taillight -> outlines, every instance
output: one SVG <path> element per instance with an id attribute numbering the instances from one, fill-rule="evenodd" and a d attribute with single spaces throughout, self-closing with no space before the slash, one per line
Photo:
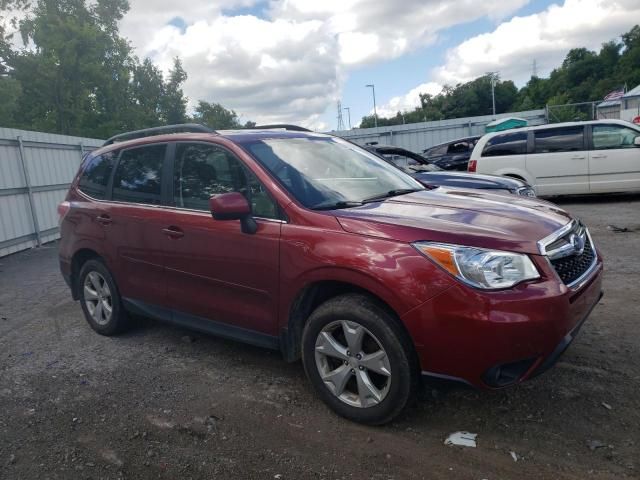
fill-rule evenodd
<path id="1" fill-rule="evenodd" d="M 477 160 L 470 160 L 468 163 L 468 172 L 476 172 L 477 166 Z"/>
<path id="2" fill-rule="evenodd" d="M 66 201 L 62 201 L 58 206 L 57 209 L 59 217 L 59 224 L 60 224 L 70 209 L 70 202 Z"/>

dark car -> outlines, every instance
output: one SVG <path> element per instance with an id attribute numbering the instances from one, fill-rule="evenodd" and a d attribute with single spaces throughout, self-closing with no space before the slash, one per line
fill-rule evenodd
<path id="1" fill-rule="evenodd" d="M 429 189 L 375 155 L 341 138 L 310 132 L 283 130 L 200 131 L 162 134 L 162 129 L 114 139 L 85 158 L 60 209 L 60 269 L 90 326 L 101 335 L 113 335 L 126 328 L 130 314 L 137 314 L 281 352 L 286 361 L 301 361 L 319 397 L 343 417 L 369 424 L 381 424 L 397 416 L 415 395 L 421 375 L 455 379 L 482 388 L 495 389 L 518 383 L 549 369 L 567 347 L 600 298 L 603 264 L 585 225 L 560 208 L 541 200 L 466 189 Z"/>
<path id="2" fill-rule="evenodd" d="M 433 146 L 423 151 L 423 155 L 431 162 L 445 170 L 462 171 L 467 171 L 467 166 L 472 152 L 477 142 L 482 136 L 472 136 Z"/>
<path id="3" fill-rule="evenodd" d="M 496 193 L 509 193 L 523 196 L 536 197 L 535 190 L 523 181 L 514 178 L 463 172 L 457 172 L 445 171 L 419 154 L 410 151 L 400 147 L 389 146 L 374 144 L 370 144 L 365 147 L 370 151 L 380 156 L 412 176 L 426 186 L 432 188 L 442 186 L 449 187 L 491 190 Z"/>

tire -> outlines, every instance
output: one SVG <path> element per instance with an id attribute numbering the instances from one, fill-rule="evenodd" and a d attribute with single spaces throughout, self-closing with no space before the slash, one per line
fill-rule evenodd
<path id="1" fill-rule="evenodd" d="M 393 317 L 372 298 L 359 294 L 346 294 L 329 300 L 318 307 L 311 315 L 304 329 L 302 341 L 302 358 L 307 376 L 322 400 L 339 415 L 356 422 L 371 425 L 379 425 L 389 422 L 402 412 L 408 404 L 414 400 L 418 385 L 418 369 L 412 344 Z"/>
<path id="2" fill-rule="evenodd" d="M 127 327 L 128 321 L 127 314 L 122 305 L 121 298 L 113 277 L 102 261 L 98 259 L 91 259 L 83 264 L 79 274 L 77 286 L 80 303 L 86 319 L 93 330 L 102 335 L 111 336 L 120 333 Z M 109 312 L 109 305 L 112 310 Z"/>

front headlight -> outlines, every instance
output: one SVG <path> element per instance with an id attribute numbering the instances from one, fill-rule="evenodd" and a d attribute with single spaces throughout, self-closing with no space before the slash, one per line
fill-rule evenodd
<path id="1" fill-rule="evenodd" d="M 511 287 L 523 281 L 537 279 L 540 275 L 532 261 L 527 255 L 509 252 L 430 242 L 419 242 L 412 244 L 418 251 L 432 260 L 447 271 L 462 281 L 474 287 L 482 289 L 502 289 Z"/>
<path id="2" fill-rule="evenodd" d="M 527 187 L 521 187 L 517 189 L 516 194 L 521 196 L 532 197 L 536 197 L 535 189 L 529 186 L 525 186 Z"/>

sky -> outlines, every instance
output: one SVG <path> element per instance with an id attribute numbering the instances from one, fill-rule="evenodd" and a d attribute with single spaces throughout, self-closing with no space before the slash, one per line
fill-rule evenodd
<path id="1" fill-rule="evenodd" d="M 419 104 L 419 92 L 436 94 L 445 86 L 470 80 L 489 71 L 499 71 L 502 79 L 511 79 L 520 87 L 530 78 L 535 60 L 539 76 L 544 76 L 561 63 L 569 48 L 584 47 L 597 50 L 602 43 L 616 38 L 640 22 L 640 0 L 258 0 L 193 0 L 183 3 L 172 0 L 130 0 L 131 9 L 121 22 L 121 33 L 129 38 L 139 57 L 149 57 L 166 72 L 175 56 L 180 57 L 189 76 L 184 88 L 192 106 L 199 99 L 220 103 L 238 112 L 242 121 L 251 120 L 261 123 L 295 123 L 318 130 L 331 130 L 337 127 L 337 102 L 350 109 L 352 126 L 356 127 L 363 116 L 373 113 L 372 91 L 364 85 L 375 84 L 378 116 L 394 115 L 399 110 L 410 110 Z M 343 111 L 343 121 L 348 128 L 348 114 Z"/>

